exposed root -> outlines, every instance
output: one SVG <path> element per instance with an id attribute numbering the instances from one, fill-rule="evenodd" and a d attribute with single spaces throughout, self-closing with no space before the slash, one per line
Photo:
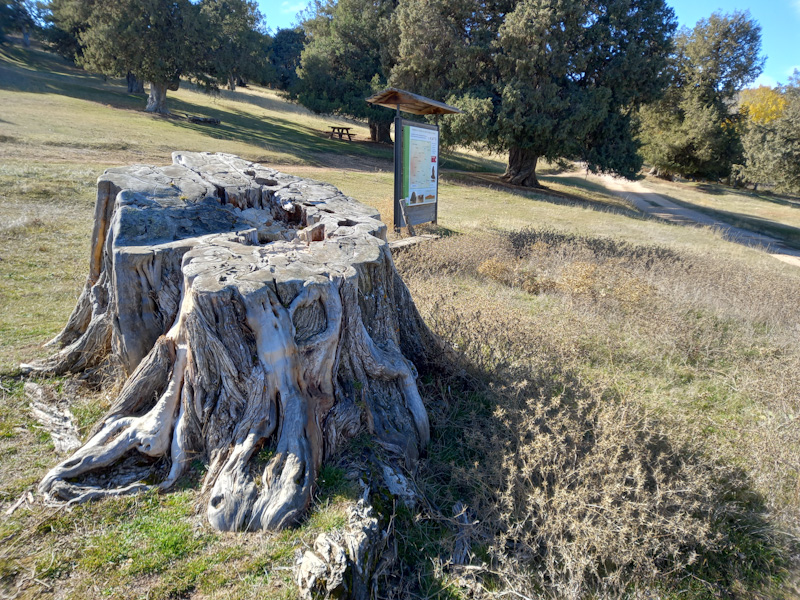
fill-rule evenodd
<path id="1" fill-rule="evenodd" d="M 50 434 L 56 453 L 61 454 L 73 451 L 82 445 L 78 438 L 78 431 L 74 424 L 72 414 L 69 410 L 66 402 L 59 402 L 51 388 L 30 382 L 25 382 L 24 387 L 25 396 L 30 400 L 30 407 L 32 415 Z"/>
<path id="2" fill-rule="evenodd" d="M 226 155 L 175 154 L 176 165 L 168 169 L 138 168 L 109 172 L 107 190 L 118 190 L 110 211 L 107 191 L 97 196 L 104 225 L 96 227 L 92 261 L 90 319 L 80 302 L 58 342 L 70 344 L 49 360 L 30 366 L 31 370 L 56 373 L 86 368 L 112 353 L 131 374 L 120 394 L 87 443 L 43 478 L 39 490 L 53 498 L 75 502 L 145 489 L 140 473 L 158 471 L 158 489 L 170 489 L 195 457 L 211 463 L 203 484 L 209 498 L 207 513 L 210 523 L 219 530 L 280 529 L 298 520 L 309 505 L 324 457 L 365 425 L 381 445 L 412 468 L 429 439 L 428 417 L 416 385 L 416 368 L 401 352 L 400 313 L 417 339 L 405 344 L 424 357 L 431 337 L 396 274 L 378 216 L 327 185 L 286 176 Z M 266 446 L 275 452 L 258 480 L 253 468 L 254 455 Z M 161 241 L 147 238 L 157 231 Z"/>
<path id="3" fill-rule="evenodd" d="M 186 361 L 187 348 L 181 345 L 177 347 L 176 357 L 169 384 L 166 390 L 153 408 L 142 417 L 120 417 L 109 422 L 99 431 L 79 450 L 68 459 L 55 467 L 45 476 L 39 486 L 40 492 L 60 497 L 61 499 L 79 502 L 85 499 L 85 494 L 90 493 L 92 498 L 102 496 L 105 490 L 94 490 L 89 492 L 67 481 L 79 477 L 88 472 L 97 470 L 115 463 L 131 450 L 135 450 L 147 456 L 158 457 L 165 455 L 170 446 L 171 436 L 175 418 L 175 414 L 180 398 Z M 58 486 L 53 485 L 56 481 L 60 482 Z"/>
<path id="4" fill-rule="evenodd" d="M 365 493 L 363 498 L 348 509 L 348 527 L 333 532 L 320 534 L 315 541 L 312 549 L 306 550 L 295 569 L 295 577 L 299 590 L 299 596 L 304 600 L 316 598 L 350 598 L 354 600 L 367 600 L 376 596 L 377 577 L 380 572 L 378 564 L 389 534 L 380 530 L 378 520 L 374 515 Z M 392 552 L 383 557 L 384 567 L 395 558 Z"/>

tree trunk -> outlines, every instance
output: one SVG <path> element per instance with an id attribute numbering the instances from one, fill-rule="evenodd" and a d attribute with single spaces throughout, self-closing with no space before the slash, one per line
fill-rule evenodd
<path id="1" fill-rule="evenodd" d="M 134 93 L 139 94 L 144 93 L 144 84 L 143 80 L 138 79 L 133 73 L 129 71 L 126 76 L 127 86 L 128 93 Z"/>
<path id="2" fill-rule="evenodd" d="M 418 390 L 414 364 L 425 363 L 437 347 L 394 268 L 386 239 L 386 228 L 375 211 L 341 194 L 332 186 L 286 175 L 227 154 L 173 153 L 173 166 L 159 168 L 144 166 L 110 169 L 99 179 L 89 278 L 66 329 L 53 342 L 65 347 L 49 359 L 22 367 L 24 372 L 54 375 L 94 368 L 111 359 L 129 374 L 120 394 L 84 446 L 45 475 L 39 489 L 51 498 L 74 502 L 148 489 L 143 480 L 157 480 L 160 490 L 172 486 L 191 460 L 201 456 L 209 466 L 203 484 L 208 493 L 207 519 L 219 530 L 279 529 L 297 520 L 308 505 L 322 461 L 346 440 L 365 428 L 389 455 L 413 469 L 429 438 L 428 417 Z M 252 458 L 264 447 L 274 452 L 257 485 Z"/>
<path id="3" fill-rule="evenodd" d="M 227 86 L 230 91 L 235 91 L 236 87 L 236 78 L 233 74 L 229 74 L 228 79 L 228 86 Z"/>
<path id="4" fill-rule="evenodd" d="M 383 122 L 369 121 L 368 123 L 370 131 L 370 139 L 374 142 L 383 142 L 390 143 L 392 142 L 391 135 L 391 122 Z"/>
<path id="5" fill-rule="evenodd" d="M 150 112 L 162 114 L 169 114 L 166 101 L 167 99 L 168 82 L 150 82 L 150 90 L 146 108 L 146 112 Z"/>
<path id="6" fill-rule="evenodd" d="M 538 155 L 532 151 L 516 147 L 512 147 L 509 151 L 509 156 L 507 169 L 502 178 L 512 184 L 527 187 L 541 187 L 536 177 L 535 171 L 538 159 Z"/>

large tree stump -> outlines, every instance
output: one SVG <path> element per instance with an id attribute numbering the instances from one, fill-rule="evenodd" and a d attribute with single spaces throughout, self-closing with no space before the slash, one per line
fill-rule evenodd
<path id="1" fill-rule="evenodd" d="M 339 444 L 365 427 L 390 454 L 412 467 L 429 440 L 429 421 L 416 385 L 415 361 L 426 361 L 431 339 L 393 265 L 380 215 L 331 186 L 291 176 L 225 154 L 175 153 L 171 167 L 140 166 L 110 169 L 99 179 L 89 278 L 66 328 L 51 343 L 63 348 L 48 359 L 22 367 L 28 372 L 44 374 L 79 372 L 115 360 L 128 376 L 116 401 L 83 446 L 44 477 L 39 490 L 56 500 L 75 502 L 137 491 L 153 485 L 169 489 L 193 459 L 207 460 L 208 519 L 220 530 L 279 529 L 298 519 L 308 505 L 320 464 Z M 262 473 L 256 473 L 253 458 L 262 447 L 275 451 Z"/>

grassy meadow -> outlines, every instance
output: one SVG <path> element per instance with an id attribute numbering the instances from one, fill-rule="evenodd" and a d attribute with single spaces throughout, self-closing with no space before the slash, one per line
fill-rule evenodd
<path id="1" fill-rule="evenodd" d="M 380 582 L 387 598 L 792 598 L 800 595 L 800 301 L 800 270 L 759 251 L 732 244 L 710 229 L 679 227 L 648 218 L 598 184 L 541 171 L 546 190 L 524 191 L 499 185 L 502 160 L 466 151 L 450 153 L 441 163 L 439 240 L 397 253 L 395 262 L 428 324 L 450 348 L 437 368 L 419 378 L 432 423 L 432 444 L 414 479 L 425 499 L 415 511 L 388 507 L 399 560 Z M 96 178 L 108 167 L 136 163 L 169 164 L 172 150 L 230 152 L 297 175 L 327 181 L 391 219 L 391 146 L 370 143 L 366 126 L 352 122 L 358 141 L 327 140 L 326 129 L 345 120 L 312 114 L 270 90 L 252 87 L 210 96 L 186 86 L 168 96 L 175 118 L 146 115 L 144 96 L 125 93 L 124 82 L 92 76 L 42 50 L 0 45 L 0 285 L 0 594 L 9 598 L 294 598 L 292 564 L 319 532 L 340 528 L 359 487 L 347 478 L 348 464 L 375 450 L 365 434 L 323 470 L 313 507 L 304 523 L 283 533 L 217 533 L 206 524 L 199 484 L 206 466 L 199 462 L 169 493 L 125 497 L 68 508 L 26 502 L 10 514 L 4 514 L 58 460 L 50 435 L 32 418 L 17 365 L 47 353 L 40 346 L 63 327 L 86 277 Z M 800 228 L 799 209 L 760 195 L 709 185 L 647 182 L 646 186 L 689 204 L 780 227 Z M 113 399 L 114 384 L 61 378 L 44 382 L 68 400 L 83 436 Z M 466 536 L 470 549 L 468 567 L 452 564 L 453 547 Z M 180 117 L 186 114 L 217 117 L 221 126 L 194 125 Z M 454 518 L 454 505 L 466 505 L 467 528 Z"/>

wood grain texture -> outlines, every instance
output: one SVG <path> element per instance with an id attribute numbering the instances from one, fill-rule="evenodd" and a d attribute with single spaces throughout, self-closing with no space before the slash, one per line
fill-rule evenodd
<path id="1" fill-rule="evenodd" d="M 31 374 L 71 374 L 115 361 L 127 376 L 119 396 L 84 445 L 45 476 L 39 487 L 51 500 L 72 502 L 138 491 L 153 486 L 168 490 L 196 458 L 205 461 L 208 521 L 219 530 L 280 529 L 298 520 L 308 506 L 322 461 L 339 445 L 365 428 L 394 459 L 412 469 L 429 441 L 428 417 L 416 383 L 416 364 L 426 364 L 437 346 L 396 272 L 386 240 L 386 228 L 376 212 L 326 184 L 295 177 L 225 154 L 174 153 L 172 166 L 137 166 L 107 170 L 99 180 L 89 278 L 66 328 L 51 343 L 61 349 L 48 359 L 22 367 Z M 256 472 L 253 457 L 264 448 L 272 451 L 272 458 L 261 472 Z"/>

